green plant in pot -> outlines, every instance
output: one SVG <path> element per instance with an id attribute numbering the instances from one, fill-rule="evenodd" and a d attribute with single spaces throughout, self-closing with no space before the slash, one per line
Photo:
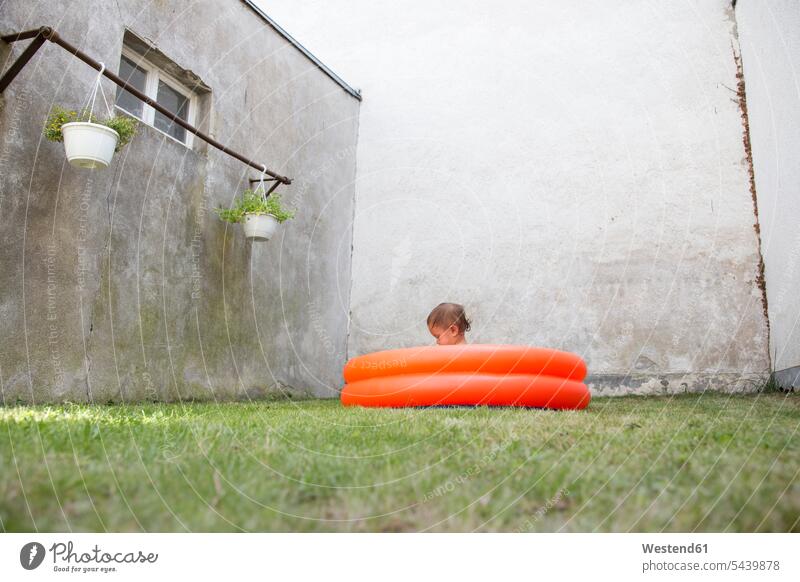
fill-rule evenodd
<path id="1" fill-rule="evenodd" d="M 110 163 L 114 153 L 120 150 L 131 141 L 137 130 L 137 121 L 127 116 L 115 115 L 101 119 L 85 111 L 79 112 L 55 106 L 51 111 L 43 131 L 45 138 L 55 142 L 63 142 L 68 161 L 77 167 L 93 169 L 107 167 Z"/>
<path id="2" fill-rule="evenodd" d="M 246 237 L 258 241 L 268 241 L 276 231 L 279 224 L 294 217 L 295 211 L 286 209 L 283 205 L 280 194 L 274 193 L 266 197 L 260 189 L 255 191 L 248 189 L 239 197 L 235 201 L 231 208 L 227 209 L 217 208 L 218 217 L 226 222 L 243 224 Z"/>

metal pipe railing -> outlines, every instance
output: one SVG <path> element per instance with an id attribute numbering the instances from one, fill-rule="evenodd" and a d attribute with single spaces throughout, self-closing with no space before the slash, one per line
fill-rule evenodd
<path id="1" fill-rule="evenodd" d="M 22 40 L 33 39 L 31 43 L 23 52 L 0 79 L 0 94 L 4 92 L 7 87 L 38 50 L 45 41 L 49 41 L 63 48 L 85 63 L 97 70 L 117 85 L 213 147 L 258 170 L 275 179 L 278 183 L 291 184 L 291 179 L 269 170 L 265 165 L 257 163 L 214 139 L 168 110 L 134 87 L 130 86 L 121 78 L 103 67 L 100 62 L 94 59 L 62 38 L 55 30 L 49 27 L 42 28 L 4 35 L 0 39 L 7 43 L 11 43 Z"/>

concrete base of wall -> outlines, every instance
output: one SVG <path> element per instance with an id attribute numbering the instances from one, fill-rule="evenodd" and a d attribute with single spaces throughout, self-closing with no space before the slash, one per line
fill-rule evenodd
<path id="1" fill-rule="evenodd" d="M 655 395 L 671 395 L 687 393 L 701 393 L 707 391 L 727 393 L 756 393 L 766 385 L 769 379 L 769 373 L 684 373 L 662 374 L 601 374 L 588 376 L 585 382 L 594 396 Z"/>
<path id="2" fill-rule="evenodd" d="M 800 366 L 797 366 L 774 372 L 773 375 L 773 379 L 776 386 L 780 389 L 786 391 L 791 391 L 800 390 Z"/>

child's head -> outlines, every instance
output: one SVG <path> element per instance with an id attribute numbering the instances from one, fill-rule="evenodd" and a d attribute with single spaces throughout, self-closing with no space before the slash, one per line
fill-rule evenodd
<path id="1" fill-rule="evenodd" d="M 427 324 L 430 332 L 436 339 L 437 345 L 450 345 L 466 343 L 465 336 L 465 332 L 470 330 L 470 321 L 467 319 L 463 305 L 452 303 L 441 303 L 431 311 L 427 319 Z"/>

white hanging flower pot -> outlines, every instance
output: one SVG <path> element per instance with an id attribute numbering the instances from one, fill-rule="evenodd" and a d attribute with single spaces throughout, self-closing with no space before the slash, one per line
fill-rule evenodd
<path id="1" fill-rule="evenodd" d="M 112 160 L 120 135 L 114 130 L 104 125 L 87 122 L 72 122 L 62 125 L 63 140 L 67 159 L 74 166 L 91 169 L 107 167 Z"/>
<path id="2" fill-rule="evenodd" d="M 243 220 L 244 231 L 246 237 L 255 241 L 268 241 L 274 234 L 277 230 L 279 223 L 275 217 L 269 214 L 245 214 Z"/>
<path id="3" fill-rule="evenodd" d="M 279 224 L 294 217 L 295 211 L 282 207 L 280 194 L 275 193 L 271 196 L 264 190 L 262 184 L 258 191 L 254 191 L 249 189 L 244 191 L 241 196 L 237 198 L 230 208 L 218 208 L 216 212 L 222 220 L 231 223 L 243 223 L 245 237 L 253 241 L 268 241 L 277 231 Z"/>

